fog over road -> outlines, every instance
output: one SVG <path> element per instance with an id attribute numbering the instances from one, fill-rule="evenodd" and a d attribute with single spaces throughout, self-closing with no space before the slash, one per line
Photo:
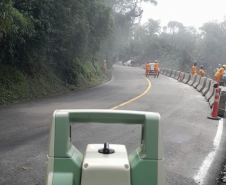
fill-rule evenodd
<path id="1" fill-rule="evenodd" d="M 140 68 L 136 68 L 120 66 L 114 66 L 112 81 L 97 87 L 72 93 L 65 95 L 47 99 L 15 105 L 5 108 L 0 109 L 0 185 L 44 185 L 45 166 L 48 143 L 49 129 L 52 113 L 57 109 L 110 109 L 134 98 L 145 92 L 148 87 L 149 83 L 144 77 L 144 70 Z M 225 135 L 226 127 L 222 122 L 210 120 L 206 118 L 210 113 L 209 105 L 203 96 L 192 87 L 188 85 L 178 82 L 174 79 L 160 75 L 160 78 L 149 77 L 151 84 L 151 88 L 141 97 L 123 106 L 116 109 L 121 110 L 132 110 L 158 112 L 161 116 L 165 160 L 166 176 L 167 185 L 194 185 L 198 184 L 209 185 L 213 185 L 221 167 L 221 162 L 226 152 L 226 139 Z M 141 129 L 139 125 L 124 125 L 81 124 L 72 126 L 72 142 L 83 154 L 88 143 L 101 143 L 108 142 L 112 144 L 125 144 L 129 154 L 139 146 Z M 27 166 L 27 170 L 22 169 Z M 224 137 L 220 137 L 222 133 Z"/>

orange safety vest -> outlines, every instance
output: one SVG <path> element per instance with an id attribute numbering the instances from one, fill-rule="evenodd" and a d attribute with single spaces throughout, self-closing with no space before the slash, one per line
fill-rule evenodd
<path id="1" fill-rule="evenodd" d="M 197 75 L 196 68 L 196 66 L 192 66 L 192 75 Z"/>
<path id="2" fill-rule="evenodd" d="M 146 65 L 146 70 L 151 70 L 151 66 L 148 62 Z"/>
<path id="3" fill-rule="evenodd" d="M 224 68 L 221 68 L 216 72 L 215 77 L 223 77 L 224 73 Z"/>
<path id="4" fill-rule="evenodd" d="M 103 63 L 103 68 L 106 69 L 106 62 Z"/>
<path id="5" fill-rule="evenodd" d="M 199 71 L 199 75 L 203 77 L 205 77 L 205 73 L 203 69 L 200 69 Z"/>
<path id="6" fill-rule="evenodd" d="M 154 68 L 156 70 L 158 70 L 159 66 L 159 64 L 157 63 L 155 63 Z"/>

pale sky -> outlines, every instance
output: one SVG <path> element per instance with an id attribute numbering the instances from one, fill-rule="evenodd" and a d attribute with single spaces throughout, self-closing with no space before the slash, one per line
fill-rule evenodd
<path id="1" fill-rule="evenodd" d="M 142 6 L 144 11 L 141 22 L 142 23 L 146 22 L 149 18 L 151 18 L 155 20 L 161 20 L 161 26 L 165 26 L 167 25 L 169 21 L 176 21 L 180 22 L 184 24 L 184 26 L 194 26 L 197 28 L 201 27 L 203 23 L 215 20 L 222 21 L 226 15 L 226 0 L 157 0 L 159 5 L 155 6 L 151 4 L 149 4 L 143 3 Z"/>

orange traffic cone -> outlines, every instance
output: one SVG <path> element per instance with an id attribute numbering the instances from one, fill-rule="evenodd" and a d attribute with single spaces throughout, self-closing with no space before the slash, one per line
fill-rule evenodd
<path id="1" fill-rule="evenodd" d="M 180 83 L 182 80 L 182 72 L 180 70 Z"/>
<path id="2" fill-rule="evenodd" d="M 218 115 L 218 111 L 219 97 L 219 84 L 218 82 L 215 92 L 215 98 L 212 110 L 212 116 L 209 116 L 206 118 L 216 120 L 220 120 L 221 118 L 216 115 Z"/>

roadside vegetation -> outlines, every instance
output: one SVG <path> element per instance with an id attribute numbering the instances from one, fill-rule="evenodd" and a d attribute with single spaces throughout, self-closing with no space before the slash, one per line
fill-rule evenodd
<path id="1" fill-rule="evenodd" d="M 101 66 L 96 65 L 95 69 L 90 62 L 86 62 L 80 68 L 81 72 L 78 76 L 79 81 L 74 84 L 69 84 L 66 79 L 64 81 L 57 77 L 54 73 L 44 66 L 42 66 L 37 74 L 31 76 L 27 74 L 22 73 L 21 71 L 16 68 L 10 67 L 4 65 L 0 65 L 0 78 L 1 86 L 0 101 L 0 105 L 6 105 L 30 100 L 37 99 L 59 95 L 66 93 L 72 90 L 78 90 L 84 88 L 91 87 L 97 85 L 106 80 L 106 76 L 102 72 Z"/>
<path id="2" fill-rule="evenodd" d="M 102 60 L 106 57 L 99 54 L 102 42 L 113 32 L 113 22 L 112 11 L 110 7 L 100 0 L 89 1 L 71 0 L 61 0 L 57 1 L 47 0 L 4 0 L 0 2 L 0 99 L 0 104 L 12 103 L 25 100 L 43 97 L 63 93 L 69 90 L 97 84 L 101 82 L 105 77 L 101 69 Z"/>
<path id="3" fill-rule="evenodd" d="M 197 61 L 199 70 L 200 65 L 204 65 L 204 70 L 209 77 L 214 77 L 214 69 L 217 68 L 218 64 L 226 64 L 226 19 L 222 22 L 218 22 L 214 21 L 205 23 L 198 29 L 191 27 L 185 27 L 182 23 L 175 21 L 170 21 L 167 26 L 160 27 L 160 21 L 158 20 L 149 19 L 148 22 L 142 25 L 138 23 L 133 25 L 130 30 L 130 36 L 127 40 L 124 48 L 120 54 L 126 60 L 132 58 L 139 63 L 153 62 L 157 59 L 162 67 L 166 67 L 172 69 L 185 71 L 190 73 L 194 61 Z"/>
<path id="4" fill-rule="evenodd" d="M 117 60 L 120 50 L 124 47 L 121 43 L 121 37 L 120 33 L 127 36 L 129 29 L 133 24 L 135 17 L 139 17 L 142 13 L 140 8 L 135 1 L 126 0 L 122 1 L 114 0 L 110 1 L 100 0 L 84 1 L 86 0 L 60 0 L 56 1 L 48 0 L 2 0 L 0 3 L 0 105 L 60 94 L 68 91 L 74 89 L 96 85 L 105 79 L 105 75 L 102 70 L 103 60 L 107 60 L 107 67 L 110 69 L 113 63 Z M 147 2 L 155 3 L 155 0 L 143 0 Z"/>
<path id="5" fill-rule="evenodd" d="M 113 64 L 119 61 L 126 61 L 132 59 L 141 64 L 150 61 L 159 60 L 161 66 L 184 71 L 189 71 L 194 60 L 204 65 L 206 73 L 211 76 L 218 63 L 225 64 L 226 53 L 224 52 L 226 49 L 226 20 L 220 23 L 216 22 L 212 22 L 206 23 L 199 29 L 191 27 L 186 27 L 181 23 L 174 21 L 163 27 L 160 26 L 160 21 L 150 19 L 146 24 L 140 24 L 140 22 L 143 11 L 141 6 L 143 2 L 147 2 L 157 5 L 157 1 L 153 0 L 94 0 L 90 1 L 80 0 L 2 0 L 0 3 L 0 105 L 10 103 L 61 94 L 70 90 L 96 85 L 105 79 L 105 75 L 102 70 L 103 60 L 107 60 L 107 67 L 110 69 Z"/>

